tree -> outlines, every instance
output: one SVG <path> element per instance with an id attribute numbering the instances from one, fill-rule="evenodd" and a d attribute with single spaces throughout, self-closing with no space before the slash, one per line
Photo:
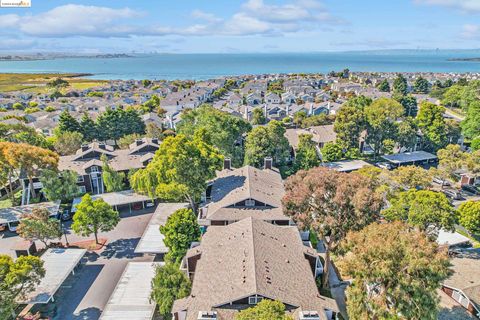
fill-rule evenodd
<path id="1" fill-rule="evenodd" d="M 302 123 L 308 116 L 306 112 L 302 110 L 303 111 L 296 112 L 293 116 L 293 123 L 298 127 L 302 127 Z"/>
<path id="2" fill-rule="evenodd" d="M 423 319 L 436 320 L 438 311 L 438 296 L 437 291 L 440 287 L 442 282 L 451 274 L 449 261 L 446 252 L 439 249 L 436 243 L 429 240 L 424 233 L 412 229 L 400 222 L 393 223 L 374 223 L 359 232 L 351 232 L 342 243 L 341 248 L 345 255 L 336 262 L 343 275 L 351 277 L 352 283 L 347 289 L 347 312 L 351 320 L 376 319 L 396 319 L 400 320 L 413 319 Z"/>
<path id="3" fill-rule="evenodd" d="M 142 110 L 147 113 L 156 110 L 159 106 L 160 108 L 160 98 L 156 95 L 154 95 L 142 105 Z"/>
<path id="4" fill-rule="evenodd" d="M 429 91 L 430 84 L 425 78 L 421 77 L 418 77 L 414 83 L 413 90 L 416 93 L 422 93 L 427 94 Z"/>
<path id="5" fill-rule="evenodd" d="M 24 216 L 19 225 L 17 229 L 17 233 L 23 238 L 30 241 L 35 241 L 37 240 L 43 243 L 46 248 L 48 248 L 48 241 L 53 239 L 57 239 L 61 238 L 62 234 L 58 220 L 50 217 L 50 213 L 47 209 L 43 208 L 34 208 L 30 214 Z"/>
<path id="6" fill-rule="evenodd" d="M 80 203 L 76 205 L 76 211 L 73 220 L 72 228 L 74 232 L 83 236 L 89 236 L 94 233 L 96 243 L 98 244 L 98 231 L 107 232 L 113 230 L 120 220 L 118 212 L 112 209 L 104 200 L 100 198 L 93 200 L 89 194 L 84 194 Z"/>
<path id="7" fill-rule="evenodd" d="M 80 132 L 72 131 L 74 132 L 66 131 L 59 134 L 56 138 L 54 144 L 55 151 L 63 156 L 67 155 L 71 155 L 75 153 L 81 146 L 83 142 L 83 136 Z"/>
<path id="8" fill-rule="evenodd" d="M 396 78 L 394 80 L 393 86 L 393 90 L 395 94 L 403 95 L 403 96 L 407 95 L 408 91 L 408 84 L 406 79 L 402 74 L 398 74 Z"/>
<path id="9" fill-rule="evenodd" d="M 471 147 L 473 151 L 476 151 L 480 150 L 480 136 L 476 137 L 478 138 L 473 139 L 471 143 Z"/>
<path id="10" fill-rule="evenodd" d="M 396 169 L 389 172 L 390 178 L 395 185 L 395 189 L 400 188 L 404 190 L 415 189 L 427 189 L 431 187 L 433 177 L 432 172 L 416 166 L 412 165 L 410 166 L 402 166 Z"/>
<path id="11" fill-rule="evenodd" d="M 60 115 L 59 117 L 59 121 L 58 128 L 60 133 L 69 132 L 81 132 L 80 124 L 78 122 L 70 113 L 66 108 Z"/>
<path id="12" fill-rule="evenodd" d="M 29 181 L 30 191 L 34 199 L 36 197 L 36 193 L 33 184 L 34 177 L 38 176 L 38 172 L 48 169 L 56 169 L 57 167 L 59 158 L 57 154 L 52 151 L 22 143 L 13 143 L 6 146 L 4 155 L 5 159 L 10 166 L 25 173 Z"/>
<path id="13" fill-rule="evenodd" d="M 98 134 L 97 127 L 94 121 L 89 117 L 87 113 L 83 113 L 80 123 L 80 129 L 82 134 L 85 141 L 90 142 L 98 138 Z"/>
<path id="14" fill-rule="evenodd" d="M 106 140 L 110 139 L 116 141 L 126 135 L 135 133 L 143 135 L 145 132 L 145 125 L 140 116 L 135 109 L 131 108 L 124 110 L 121 108 L 114 109 L 108 109 L 97 118 L 96 128 L 102 128 L 99 132 L 98 138 L 101 140 Z"/>
<path id="15" fill-rule="evenodd" d="M 341 107 L 336 116 L 334 126 L 334 130 L 337 134 L 336 142 L 346 149 L 359 148 L 360 137 L 365 128 L 365 120 L 364 109 L 372 103 L 372 99 L 361 96 L 349 100 Z"/>
<path id="16" fill-rule="evenodd" d="M 463 169 L 468 170 L 468 164 L 470 156 L 466 152 L 462 151 L 461 146 L 455 144 L 450 144 L 445 148 L 438 151 L 437 154 L 439 161 L 438 169 L 444 175 L 452 179 L 456 180 L 455 173 L 459 170 Z"/>
<path id="17" fill-rule="evenodd" d="M 164 266 L 160 265 L 156 267 L 154 278 L 152 280 L 152 289 L 150 297 L 158 306 L 158 310 L 163 319 L 171 319 L 171 312 L 173 304 L 175 300 L 187 297 L 190 293 L 191 287 L 191 283 L 186 274 L 179 269 L 178 265 L 168 262 Z"/>
<path id="18" fill-rule="evenodd" d="M 181 134 L 174 137 L 168 137 L 163 141 L 152 160 L 145 169 L 139 170 L 132 175 L 130 182 L 134 190 L 141 193 L 150 195 L 152 197 L 156 196 L 164 199 L 177 200 L 188 200 L 193 210 L 197 201 L 199 201 L 201 196 L 206 189 L 207 181 L 215 177 L 215 171 L 221 168 L 223 163 L 223 158 L 217 149 L 207 144 L 200 135 L 196 135 L 193 139 L 189 139 L 184 135 Z"/>
<path id="19" fill-rule="evenodd" d="M 457 212 L 458 212 L 459 223 L 469 232 L 473 234 L 480 234 L 480 201 L 474 201 L 470 200 L 462 203 L 459 207 Z"/>
<path id="20" fill-rule="evenodd" d="M 38 285 L 45 274 L 45 270 L 43 267 L 43 262 L 39 257 L 31 256 L 21 256 L 14 261 L 9 255 L 0 255 L 0 319 L 15 319 L 15 310 L 17 306 L 17 300 L 21 300 L 25 298 L 27 294 L 35 290 L 36 285 Z"/>
<path id="21" fill-rule="evenodd" d="M 27 126 L 23 124 L 8 124 L 0 123 L 0 141 L 4 141 L 20 143 L 26 143 L 35 146 L 45 148 L 50 148 L 50 144 L 48 142 L 42 134 L 36 132 L 34 128 Z"/>
<path id="22" fill-rule="evenodd" d="M 365 108 L 365 116 L 367 124 L 367 140 L 374 148 L 374 156 L 378 156 L 383 149 L 383 142 L 387 139 L 394 139 L 397 132 L 397 128 L 396 121 L 402 117 L 404 113 L 404 108 L 396 100 L 385 98 L 381 98 L 376 100 L 370 105 Z"/>
<path id="23" fill-rule="evenodd" d="M 137 140 L 142 138 L 142 135 L 135 133 L 127 135 L 126 135 L 120 138 L 118 142 L 118 147 L 119 145 L 120 149 L 128 149 L 130 145 L 131 144 Z"/>
<path id="24" fill-rule="evenodd" d="M 454 231 L 455 229 L 456 218 L 454 209 L 444 194 L 439 192 L 424 190 L 418 191 L 412 188 L 411 190 L 399 193 L 395 198 L 391 199 L 391 206 L 381 212 L 389 221 L 398 220 L 403 221 L 413 226 L 419 228 L 420 231 L 425 232 L 434 238 L 439 230 Z"/>
<path id="25" fill-rule="evenodd" d="M 413 150 L 417 142 L 417 135 L 418 129 L 415 122 L 413 118 L 407 117 L 397 125 L 397 131 L 396 140 L 400 148 L 405 148 L 408 150 Z"/>
<path id="26" fill-rule="evenodd" d="M 295 158 L 293 168 L 295 173 L 299 170 L 307 170 L 314 167 L 318 166 L 320 163 L 315 144 L 312 140 L 312 135 L 308 134 L 301 134 L 299 137 L 299 142 L 298 147 L 295 154 Z"/>
<path id="27" fill-rule="evenodd" d="M 283 166 L 289 155 L 290 149 L 288 141 L 284 135 L 286 131 L 281 122 L 277 121 L 271 121 L 265 126 L 260 126 L 253 129 L 247 136 L 245 144 L 245 164 L 257 167 L 262 167 L 265 157 L 272 157 L 274 165 Z"/>
<path id="28" fill-rule="evenodd" d="M 241 166 L 244 159 L 244 153 L 242 143 L 244 135 L 251 130 L 251 125 L 243 119 L 222 111 L 216 109 L 209 105 L 203 105 L 198 108 L 182 113 L 181 120 L 177 125 L 177 132 L 192 138 L 197 132 L 204 131 L 205 142 L 217 148 L 221 152 L 223 156 L 231 158 L 234 166 Z"/>
<path id="29" fill-rule="evenodd" d="M 335 250 L 339 243 L 349 231 L 360 229 L 379 218 L 380 209 L 383 202 L 382 197 L 371 188 L 372 182 L 364 176 L 353 173 L 348 174 L 339 172 L 322 167 L 318 167 L 305 171 L 300 171 L 286 180 L 285 187 L 286 193 L 282 201 L 284 212 L 289 216 L 303 229 L 314 230 L 324 242 L 326 249 L 326 259 L 323 285 L 327 287 L 330 265 L 330 252 Z"/>
<path id="30" fill-rule="evenodd" d="M 404 107 L 404 116 L 407 117 L 416 117 L 418 112 L 417 101 L 417 100 L 414 96 L 410 95 L 405 95 L 407 96 L 401 95 L 395 95 L 392 97 Z"/>
<path id="31" fill-rule="evenodd" d="M 280 301 L 274 300 L 264 299 L 255 306 L 250 308 L 245 309 L 241 311 L 235 315 L 235 320 L 293 320 L 293 318 L 285 314 L 285 305 Z"/>
<path id="32" fill-rule="evenodd" d="M 385 79 L 377 85 L 378 90 L 382 92 L 390 92 L 390 85 L 387 79 Z"/>
<path id="33" fill-rule="evenodd" d="M 169 216 L 165 225 L 160 226 L 160 231 L 164 236 L 164 243 L 169 249 L 165 259 L 173 262 L 179 263 L 190 247 L 191 243 L 199 240 L 201 233 L 200 228 L 195 215 L 191 209 L 179 209 Z"/>
<path id="34" fill-rule="evenodd" d="M 102 179 L 105 186 L 107 192 L 114 192 L 124 190 L 125 186 L 124 182 L 125 178 L 125 173 L 121 172 L 117 172 L 111 168 L 111 167 L 108 163 L 108 159 L 105 155 L 101 155 L 101 160 L 103 164 L 102 167 Z"/>
<path id="35" fill-rule="evenodd" d="M 472 139 L 476 137 L 480 136 L 480 100 L 472 103 L 469 106 L 465 120 L 461 123 L 462 131 L 463 135 L 467 138 Z"/>
<path id="36" fill-rule="evenodd" d="M 450 143 L 458 143 L 462 135 L 461 134 L 461 124 L 457 121 L 453 119 L 447 119 L 445 120 L 446 138 L 449 144 Z"/>
<path id="37" fill-rule="evenodd" d="M 251 119 L 252 124 L 257 125 L 264 125 L 266 122 L 267 121 L 262 108 L 254 108 L 252 112 L 252 121 Z"/>
<path id="38" fill-rule="evenodd" d="M 322 157 L 322 161 L 325 162 L 329 162 L 341 160 L 343 157 L 343 150 L 341 146 L 339 144 L 335 143 L 327 143 L 321 150 Z"/>
<path id="39" fill-rule="evenodd" d="M 148 123 L 146 126 L 146 137 L 151 138 L 156 138 L 160 140 L 163 140 L 164 138 L 164 134 L 162 128 L 153 123 Z"/>
<path id="40" fill-rule="evenodd" d="M 420 106 L 420 110 L 416 118 L 417 124 L 423 135 L 424 141 L 425 149 L 429 151 L 436 151 L 446 146 L 448 142 L 446 134 L 446 128 L 445 121 L 443 115 L 445 111 L 444 107 L 435 105 L 435 104 L 424 101 Z"/>
<path id="41" fill-rule="evenodd" d="M 40 181 L 42 184 L 42 192 L 49 201 L 55 201 L 60 200 L 65 203 L 72 200 L 80 194 L 79 189 L 77 185 L 78 174 L 71 170 L 66 170 L 59 172 L 57 170 L 48 169 L 41 171 L 40 177 Z"/>

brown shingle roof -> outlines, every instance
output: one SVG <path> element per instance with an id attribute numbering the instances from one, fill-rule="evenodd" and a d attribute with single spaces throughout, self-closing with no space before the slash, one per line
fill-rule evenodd
<path id="1" fill-rule="evenodd" d="M 471 300 L 479 306 L 480 306 L 480 259 L 476 258 L 456 257 L 451 259 L 452 269 L 454 270 L 454 274 L 444 282 L 444 285 L 460 290 L 467 295 L 470 300 Z"/>
<path id="2" fill-rule="evenodd" d="M 198 312 L 214 310 L 220 312 L 224 309 L 229 309 L 228 303 L 256 294 L 272 299 L 279 300 L 293 308 L 311 311 L 317 311 L 325 317 L 324 309 L 338 310 L 335 301 L 320 295 L 316 286 L 313 273 L 305 255 L 316 254 L 303 245 L 296 227 L 281 227 L 259 220 L 248 218 L 227 226 L 217 227 L 211 226 L 201 240 L 201 245 L 188 251 L 187 258 L 200 254 L 200 259 L 197 263 L 190 297 L 175 301 L 172 312 L 187 311 L 187 319 L 196 319 Z"/>

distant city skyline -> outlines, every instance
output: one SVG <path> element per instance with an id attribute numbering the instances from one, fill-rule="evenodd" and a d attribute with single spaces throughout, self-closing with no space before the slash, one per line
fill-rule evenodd
<path id="1" fill-rule="evenodd" d="M 74 1 L 54 0 L 48 1 L 32 0 L 32 8 L 0 8 L 0 52 L 58 52 L 83 53 L 124 52 L 204 53 L 297 52 L 411 49 L 480 49 L 480 0 L 409 0 L 389 1 L 370 0 L 362 1 L 346 0 L 342 1 L 326 0 L 232 0 L 162 1 L 130 0 L 118 1 L 96 0 Z"/>

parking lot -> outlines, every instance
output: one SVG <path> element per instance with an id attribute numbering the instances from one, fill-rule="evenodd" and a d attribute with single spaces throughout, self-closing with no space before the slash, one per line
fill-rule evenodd
<path id="1" fill-rule="evenodd" d="M 135 249 L 152 214 L 141 212 L 122 214 L 122 218 L 117 226 L 113 231 L 105 233 L 99 233 L 99 237 L 108 239 L 107 246 L 95 252 L 88 252 L 86 256 L 86 262 L 80 266 L 74 275 L 69 276 L 55 296 L 56 315 L 52 319 L 64 320 L 75 319 L 98 319 L 128 262 L 133 261 L 153 261 L 152 257 L 143 257 L 134 253 Z M 14 234 L 4 233 L 0 241 L 0 253 L 14 255 L 12 249 L 20 238 Z M 69 244 L 88 239 L 74 234 L 69 231 L 68 238 Z M 69 228 L 70 223 L 64 225 Z M 61 241 L 65 243 L 64 236 Z"/>

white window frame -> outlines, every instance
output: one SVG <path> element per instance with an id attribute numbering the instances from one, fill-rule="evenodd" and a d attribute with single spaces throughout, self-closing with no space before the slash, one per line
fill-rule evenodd
<path id="1" fill-rule="evenodd" d="M 99 172 L 99 170 L 98 166 L 92 166 L 91 168 L 91 172 L 97 172 L 95 173 Z"/>
<path id="2" fill-rule="evenodd" d="M 81 194 L 85 194 L 86 192 L 86 187 L 84 186 L 79 186 L 79 191 Z"/>
<path id="3" fill-rule="evenodd" d="M 84 182 L 84 176 L 83 175 L 79 175 L 77 178 L 77 183 L 81 183 Z"/>
<path id="4" fill-rule="evenodd" d="M 263 300 L 263 297 L 256 295 L 248 297 L 248 304 L 251 305 L 255 305 L 259 303 L 259 302 Z"/>

